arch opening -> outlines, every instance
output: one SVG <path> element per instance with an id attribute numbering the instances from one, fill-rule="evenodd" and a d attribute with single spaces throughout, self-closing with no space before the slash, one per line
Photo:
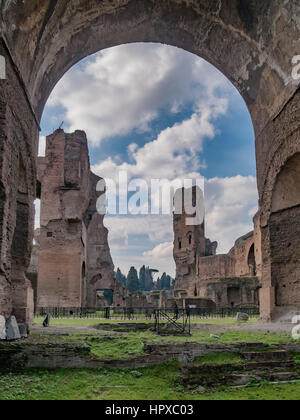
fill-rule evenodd
<path id="1" fill-rule="evenodd" d="M 91 285 L 92 293 L 86 292 L 86 299 L 83 299 L 84 302 L 89 302 L 84 306 L 94 306 L 97 292 L 97 290 L 104 290 L 103 283 L 105 281 L 105 277 L 102 276 L 98 278 L 96 272 L 93 272 L 93 275 L 90 280 L 91 281 L 87 280 L 86 288 L 88 289 Z M 215 242 L 212 243 L 204 238 L 202 238 L 203 234 L 203 230 L 201 227 L 201 234 L 200 232 L 201 240 L 200 238 L 201 246 L 196 242 L 200 239 L 197 236 L 195 243 L 195 252 L 199 252 L 200 247 L 201 248 L 203 256 L 207 254 L 208 255 L 215 255 L 216 253 L 217 243 Z M 194 236 L 190 229 L 186 229 L 185 231 L 175 244 L 179 249 L 181 251 L 185 252 L 186 249 L 191 249 L 194 244 Z M 167 244 L 168 248 L 168 253 L 170 260 L 172 257 L 172 247 L 170 243 L 158 243 L 154 249 L 150 250 L 145 250 L 143 256 L 148 253 L 151 255 L 152 261 L 150 261 L 149 266 L 150 266 L 151 262 L 160 257 L 160 253 L 165 252 L 165 248 L 159 246 Z M 198 116 L 202 116 L 205 112 L 201 110 L 197 113 L 194 109 L 193 111 L 194 112 L 187 116 L 191 118 L 188 121 L 186 115 L 183 117 L 187 119 L 179 121 L 173 121 L 171 128 L 176 128 L 180 123 L 184 123 L 187 120 L 188 122 L 196 120 Z M 212 105 L 211 114 L 219 115 L 223 115 L 223 110 L 221 109 L 224 104 L 222 101 L 219 104 L 217 95 L 208 99 L 213 100 L 217 102 Z M 63 187 L 67 190 L 72 190 L 79 187 L 78 182 L 78 176 L 79 172 L 84 174 L 83 165 L 81 161 L 80 166 L 75 168 L 76 176 L 77 183 L 75 186 L 71 181 Z M 215 136 L 214 117 L 211 117 L 208 122 L 209 130 L 206 132 L 204 132 L 204 136 L 214 138 Z M 197 257 L 195 257 L 193 261 L 189 265 L 187 272 L 187 276 L 191 276 L 197 273 L 198 268 L 197 265 Z M 248 227 L 247 225 L 244 232 L 241 230 L 235 234 L 232 233 L 230 239 L 227 240 L 228 245 L 226 244 L 228 252 L 237 236 L 245 232 Z M 252 177 L 251 182 L 251 191 L 255 191 L 255 199 L 251 201 L 251 206 L 256 204 L 256 197 L 257 189 L 255 179 L 256 178 Z M 132 155 L 141 151 L 139 150 L 145 150 L 147 146 L 150 142 L 149 143 L 145 142 L 145 144 L 137 145 L 132 149 Z M 96 264 L 98 269 L 101 273 L 103 268 L 111 269 L 110 263 L 104 267 L 102 264 L 101 257 L 99 257 Z M 195 289 L 191 291 L 191 296 L 197 297 L 201 292 L 203 295 L 203 290 L 200 286 L 195 288 Z M 93 218 L 93 214 L 89 211 L 86 213 L 85 222 L 87 226 L 92 222 Z M 233 182 L 238 182 L 242 181 L 239 186 L 240 190 L 246 189 L 245 185 L 243 185 L 244 179 L 237 177 Z M 174 163 L 178 158 L 178 155 L 181 153 L 177 150 L 175 150 L 173 156 L 172 154 L 172 159 L 174 159 Z M 200 123 L 192 129 L 197 132 L 198 128 L 200 133 L 201 129 L 201 118 L 199 118 Z M 161 279 L 159 278 L 157 282 L 153 282 L 152 280 L 153 286 L 151 287 L 155 287 L 155 283 L 158 290 L 161 290 L 161 286 L 158 286 L 158 282 L 160 284 Z M 224 186 L 220 180 L 219 185 L 214 186 L 221 192 Z M 173 165 L 172 161 L 173 160 L 170 159 L 165 162 L 166 167 Z M 102 252 L 103 248 L 102 249 L 103 244 L 98 243 L 98 249 L 95 250 L 98 252 Z M 204 100 L 200 103 L 201 107 L 203 107 L 205 102 L 209 102 L 203 93 Z M 185 133 L 183 129 L 180 135 L 184 142 L 185 140 Z M 118 69 L 121 67 L 123 68 L 123 75 L 126 79 L 127 73 L 123 66 L 119 66 Z M 47 145 L 46 150 L 46 156 L 51 150 L 51 146 Z M 97 175 L 102 176 L 105 174 L 99 169 L 97 169 Z M 132 44 L 130 47 L 135 49 L 139 45 L 139 49 L 142 47 L 138 44 Z M 63 131 L 59 129 L 57 132 L 57 136 L 63 136 Z M 92 64 L 94 68 L 97 63 L 98 57 L 95 61 L 92 57 Z M 136 161 L 135 168 L 130 161 L 125 164 L 130 165 L 134 169 L 138 166 Z M 75 96 L 73 96 L 72 103 L 82 103 L 78 100 L 74 100 Z M 218 72 L 218 76 L 216 76 L 216 83 L 219 84 L 218 77 L 222 77 Z M 86 260 L 87 266 L 89 263 L 89 258 L 86 252 Z M 78 126 L 73 125 L 75 124 L 70 124 L 72 128 L 83 128 Z M 92 149 L 95 148 L 95 142 L 91 142 Z M 75 90 L 80 90 L 80 86 L 77 84 Z M 115 165 L 116 169 L 120 169 L 121 165 Z M 193 195 L 193 206 L 195 206 L 195 200 L 194 202 L 195 197 Z M 190 145 L 195 149 L 195 142 Z M 222 229 L 226 224 L 225 220 L 222 225 Z M 185 57 L 186 60 L 192 60 L 191 58 Z M 196 153 L 200 153 L 200 150 L 196 149 Z M 73 222 L 76 222 L 77 218 L 73 218 Z M 153 86 L 153 89 L 157 91 L 156 86 Z M 247 203 L 247 207 L 250 207 L 250 202 Z M 61 97 L 66 97 L 67 95 L 62 94 Z M 152 174 L 150 172 L 145 175 L 148 176 Z M 221 230 L 216 228 L 215 231 L 218 232 Z M 155 48 L 152 44 L 148 47 Z M 111 141 L 114 141 L 113 136 L 111 136 Z M 199 143 L 201 143 L 203 139 L 199 139 Z M 173 239 L 169 235 L 169 241 Z M 172 77 L 173 76 L 170 70 L 168 70 Z M 73 175 L 73 171 L 71 172 L 71 179 Z M 58 142 L 55 147 L 57 150 L 58 144 Z M 251 144 L 252 149 L 254 150 L 253 144 Z M 66 138 L 71 135 L 66 134 Z M 69 104 L 64 103 L 62 103 L 67 106 Z M 176 114 L 176 110 L 173 111 L 173 113 Z M 159 43 L 156 47 L 161 46 Z M 68 148 L 65 148 L 64 151 L 68 150 Z M 171 278 L 170 284 L 173 283 Z M 162 52 L 158 48 L 157 51 Z M 199 68 L 201 71 L 201 67 L 199 64 Z M 92 89 L 94 93 L 96 89 Z M 74 113 L 78 116 L 78 112 Z M 111 70 L 111 71 L 114 76 L 113 70 Z M 237 91 L 234 91 L 236 96 Z M 170 126 L 165 130 L 170 129 Z M 162 86 L 158 83 L 157 83 L 160 87 Z M 248 113 L 249 120 L 251 120 Z M 104 143 L 105 147 L 105 140 L 101 145 Z M 162 270 L 166 275 L 168 274 Z M 100 53 L 103 54 L 105 57 L 105 53 Z M 131 260 L 127 257 L 128 261 Z M 173 89 L 174 87 L 174 81 L 173 83 Z M 213 85 L 211 89 L 214 89 Z M 74 91 L 72 95 L 75 95 Z M 108 137 L 109 141 L 110 139 L 109 135 Z M 155 140 L 159 140 L 159 137 Z M 153 140 L 152 143 L 156 143 Z M 144 161 L 145 163 L 146 159 L 145 157 Z M 152 167 L 152 173 L 154 173 Z M 158 226 L 156 230 L 159 230 Z M 222 277 L 221 273 L 219 277 Z M 125 270 L 122 271 L 126 272 L 126 268 Z M 159 68 L 161 66 L 156 66 Z M 47 143 L 49 142 L 47 138 Z M 132 145 L 130 143 L 129 147 Z M 187 160 L 189 158 L 187 155 Z M 97 241 L 100 239 L 98 237 Z M 128 262 L 130 265 L 132 263 Z M 127 90 L 130 92 L 130 89 Z M 123 99 L 121 98 L 120 102 Z M 53 145 L 56 142 L 54 141 Z M 159 159 L 159 156 L 156 157 Z M 162 249 L 162 252 L 159 251 Z M 245 107 L 244 102 L 243 105 Z M 252 124 L 251 127 L 253 129 Z M 94 167 L 96 166 L 94 163 Z M 51 103 L 51 97 L 50 100 Z M 70 110 L 70 108 L 67 109 Z M 176 165 L 173 166 L 176 167 Z M 157 173 L 154 174 L 157 175 Z M 216 181 L 219 182 L 219 180 Z M 231 186 L 228 187 L 231 188 Z M 111 226 L 108 227 L 111 228 Z M 61 146 L 61 141 L 60 144 Z M 171 222 L 170 225 L 171 227 Z M 135 228 L 136 230 L 136 225 Z"/>

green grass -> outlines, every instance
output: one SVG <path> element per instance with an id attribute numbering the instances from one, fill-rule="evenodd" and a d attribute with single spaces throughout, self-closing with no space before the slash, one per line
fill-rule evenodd
<path id="1" fill-rule="evenodd" d="M 114 319 L 109 320 L 101 318 L 91 318 L 81 319 L 65 318 L 61 319 L 51 318 L 50 326 L 55 326 L 64 327 L 62 326 L 71 327 L 93 327 L 99 324 L 108 324 L 115 325 L 113 324 L 132 323 L 146 323 L 153 324 L 154 320 L 135 319 L 134 321 Z M 192 319 L 191 322 L 192 324 L 209 325 L 215 325 L 221 327 L 223 326 L 226 327 L 232 326 L 233 327 L 241 325 L 241 323 L 238 323 L 235 318 L 212 318 L 202 319 Z M 44 319 L 45 318 L 39 317 L 34 319 L 34 324 L 42 326 Z M 258 323 L 258 318 L 254 318 L 249 320 L 246 324 L 244 322 L 242 325 L 252 325 Z"/>
<path id="2" fill-rule="evenodd" d="M 26 343 L 39 344 L 47 345 L 48 344 L 70 343 L 76 345 L 84 344 L 90 346 L 92 355 L 100 359 L 126 359 L 135 357 L 143 354 L 144 343 L 151 344 L 183 343 L 190 342 L 209 344 L 221 343 L 225 344 L 236 343 L 263 343 L 267 345 L 276 345 L 285 344 L 293 340 L 289 334 L 259 333 L 226 330 L 224 333 L 219 334 L 220 339 L 216 339 L 210 338 L 210 332 L 199 332 L 193 333 L 191 337 L 169 336 L 159 336 L 150 331 L 122 333 L 111 331 L 100 331 L 90 332 L 69 333 L 65 335 L 60 335 L 50 330 L 48 330 L 42 333 L 34 331 Z"/>
<path id="3" fill-rule="evenodd" d="M 93 319 L 52 319 L 51 325 L 62 327 L 59 331 L 48 329 L 41 331 L 34 331 L 29 341 L 43 343 L 52 342 L 56 343 L 70 341 L 81 344 L 85 343 L 90 345 L 92 354 L 96 357 L 102 359 L 110 359 L 133 358 L 143 353 L 143 349 L 144 343 L 159 343 L 163 344 L 170 343 L 179 343 L 192 342 L 209 344 L 218 343 L 228 344 L 233 343 L 263 343 L 267 345 L 279 345 L 294 342 L 292 336 L 286 333 L 277 334 L 248 331 L 242 331 L 230 328 L 237 325 L 234 319 L 218 319 L 206 321 L 211 324 L 213 320 L 217 328 L 215 332 L 212 327 L 208 330 L 193 332 L 191 337 L 169 336 L 159 336 L 150 331 L 152 324 L 149 322 L 149 330 L 145 331 L 129 332 L 125 332 L 110 330 L 103 330 L 73 331 L 67 329 L 69 327 L 81 327 L 86 328 L 90 327 L 94 328 L 101 323 L 108 326 L 116 326 L 116 324 L 122 324 L 129 321 L 117 321 Z M 219 339 L 210 338 L 210 335 L 214 333 L 220 337 Z M 41 324 L 42 318 L 36 319 L 36 323 Z M 219 332 L 219 326 L 224 327 L 224 331 Z M 60 335 L 67 331 L 66 336 Z M 205 325 L 205 320 L 201 322 Z M 66 327 L 66 331 L 62 328 Z"/>
<path id="4" fill-rule="evenodd" d="M 180 363 L 172 362 L 149 368 L 130 370 L 118 370 L 114 371 L 101 369 L 95 370 L 81 369 L 77 370 L 71 369 L 60 369 L 51 371 L 39 369 L 14 373 L 0 372 L 0 400 L 119 400 L 299 400 L 300 390 L 300 384 L 278 385 L 258 385 L 243 389 L 217 389 L 203 394 L 196 391 L 188 390 L 174 384 L 180 373 Z"/>
<path id="5" fill-rule="evenodd" d="M 195 360 L 195 365 L 199 366 L 204 365 L 224 365 L 228 364 L 241 365 L 245 363 L 239 354 L 208 354 L 208 355 L 201 357 L 197 357 Z"/>
<path id="6" fill-rule="evenodd" d="M 193 333 L 191 337 L 183 337 L 173 336 L 163 337 L 159 336 L 147 330 L 146 332 L 130 333 L 123 334 L 122 336 L 114 336 L 111 341 L 100 342 L 92 344 L 92 353 L 99 358 L 110 359 L 134 357 L 142 353 L 144 343 L 155 343 L 160 344 L 193 342 L 206 344 L 221 343 L 225 344 L 236 343 L 263 343 L 269 345 L 275 345 L 286 344 L 293 341 L 292 337 L 288 334 L 260 333 L 237 331 L 229 331 L 219 334 L 220 339 L 216 339 L 210 338 L 210 333 L 201 332 Z"/>

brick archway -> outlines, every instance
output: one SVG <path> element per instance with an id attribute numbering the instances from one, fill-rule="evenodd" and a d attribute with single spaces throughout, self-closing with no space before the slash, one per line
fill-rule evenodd
<path id="1" fill-rule="evenodd" d="M 213 0 L 114 0 L 67 0 L 63 1 L 51 0 L 23 2 L 19 1 L 0 3 L 0 56 L 5 57 L 7 78 L 0 81 L 1 98 L 0 105 L 0 136 L 3 142 L 1 165 L 1 182 L 6 188 L 1 195 L 4 208 L 1 225 L 3 239 L 10 223 L 7 207 L 16 213 L 16 201 L 11 196 L 10 191 L 15 188 L 16 178 L 8 176 L 8 170 L 3 162 L 11 159 L 15 152 L 11 146 L 15 140 L 11 134 L 15 127 L 22 127 L 22 132 L 18 134 L 17 141 L 27 151 L 31 165 L 35 168 L 39 122 L 46 101 L 56 83 L 71 66 L 83 58 L 102 49 L 130 42 L 160 42 L 179 47 L 202 57 L 214 65 L 229 78 L 243 96 L 251 114 L 256 135 L 257 174 L 261 213 L 263 217 L 262 228 L 267 228 L 269 221 L 266 208 L 269 202 L 268 178 L 276 165 L 276 153 L 281 150 L 280 154 L 290 154 L 285 144 L 289 141 L 288 127 L 299 137 L 299 80 L 292 80 L 292 58 L 300 53 L 300 9 L 297 0 L 284 1 L 236 0 L 225 1 Z M 263 259 L 264 265 L 262 282 L 270 280 L 270 243 L 267 238 L 268 234 L 263 234 Z M 11 272 L 6 268 L 5 274 L 1 273 L 0 302 L 10 301 L 5 284 L 10 281 Z M 10 258 L 12 246 L 1 239 L 1 264 Z M 271 305 L 264 317 L 271 318 Z M 29 192 L 29 202 L 33 201 L 35 193 Z M 32 209 L 28 224 L 32 226 L 33 214 Z M 35 179 L 31 179 L 32 184 L 36 186 Z"/>

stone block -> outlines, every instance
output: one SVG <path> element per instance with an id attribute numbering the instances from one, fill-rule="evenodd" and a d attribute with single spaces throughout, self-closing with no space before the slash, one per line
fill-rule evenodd
<path id="1" fill-rule="evenodd" d="M 21 337 L 19 329 L 15 316 L 12 316 L 7 320 L 6 325 L 6 338 L 9 342 L 10 341 L 21 339 Z"/>
<path id="2" fill-rule="evenodd" d="M 22 323 L 24 324 L 18 324 L 20 334 L 22 339 L 27 338 L 29 334 L 29 327 L 27 323 Z"/>
<path id="3" fill-rule="evenodd" d="M 238 322 L 247 322 L 249 320 L 249 316 L 248 314 L 239 312 L 237 315 L 237 318 L 236 318 Z"/>

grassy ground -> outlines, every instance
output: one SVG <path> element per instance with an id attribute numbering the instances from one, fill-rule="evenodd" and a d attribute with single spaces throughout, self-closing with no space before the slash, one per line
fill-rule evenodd
<path id="1" fill-rule="evenodd" d="M 62 327 L 60 331 L 68 333 L 59 337 L 56 330 L 50 330 L 35 331 L 31 337 L 30 340 L 46 343 L 53 340 L 56 342 L 63 341 L 71 341 L 75 343 L 84 343 L 89 344 L 93 355 L 101 359 L 109 359 L 132 358 L 137 356 L 143 353 L 144 343 L 178 343 L 191 342 L 212 344 L 213 343 L 224 343 L 222 344 L 253 342 L 271 345 L 278 345 L 293 342 L 292 334 L 284 333 L 279 334 L 268 332 L 241 331 L 231 328 L 240 325 L 233 319 L 218 319 L 200 320 L 199 324 L 209 324 L 216 327 L 216 332 L 213 327 L 193 332 L 190 337 L 170 336 L 165 337 L 154 334 L 151 330 L 153 324 L 149 322 L 149 329 L 145 331 L 129 332 L 121 332 L 116 328 L 118 324 L 128 323 L 128 321 L 122 321 L 91 319 L 51 319 L 51 327 Z M 95 327 L 100 323 L 104 325 L 111 326 L 111 329 L 102 330 L 72 331 L 68 331 L 68 327 L 80 327 L 84 328 Z M 42 318 L 34 320 L 37 325 L 42 325 Z M 219 338 L 211 338 L 210 334 L 216 334 Z M 254 324 L 258 320 L 252 320 L 248 322 Z M 66 326 L 66 331 L 62 328 Z"/>
<path id="2" fill-rule="evenodd" d="M 120 324 L 132 322 L 137 323 L 148 323 L 150 326 L 155 321 L 139 319 L 134 321 L 113 319 L 108 320 L 101 318 L 93 318 L 77 319 L 67 318 L 59 319 L 51 318 L 51 326 L 67 326 L 74 327 L 72 326 L 83 327 L 93 327 L 99 324 Z M 191 319 L 192 324 L 207 325 L 205 324 L 215 325 L 221 327 L 233 327 L 241 325 L 234 318 L 212 318 L 202 319 Z M 34 319 L 34 323 L 41 326 L 45 318 L 39 317 Z M 248 321 L 246 325 L 250 325 L 258 323 L 258 318 L 253 318 Z"/>
<path id="3" fill-rule="evenodd" d="M 238 365 L 243 365 L 245 362 L 241 357 L 239 354 L 208 354 L 208 355 L 201 357 L 197 357 L 195 360 L 194 364 L 198 366 L 204 366 L 217 365 L 217 366 L 229 364 L 240 366 Z"/>
<path id="4" fill-rule="evenodd" d="M 148 368 L 131 370 L 125 369 L 119 370 L 99 369 L 95 370 L 81 369 L 57 369 L 52 371 L 41 369 L 30 370 L 14 373 L 0 372 L 0 400 L 139 400 L 296 400 L 300 398 L 300 383 L 284 385 L 274 385 L 268 384 L 254 385 L 245 389 L 219 388 L 204 393 L 197 389 L 187 389 L 178 384 L 178 379 L 181 374 L 181 364 L 177 362 L 171 362 Z M 151 331 L 151 323 L 149 323 L 149 330 L 136 332 L 118 332 L 115 327 L 122 321 L 111 321 L 95 319 L 52 319 L 51 323 L 52 329 L 34 329 L 27 343 L 55 344 L 64 342 L 90 345 L 93 356 L 103 359 L 109 359 L 132 358 L 143 353 L 144 343 L 177 343 L 188 342 L 211 343 L 228 343 L 254 342 L 272 345 L 284 344 L 293 341 L 290 334 L 281 334 L 240 331 L 232 328 L 238 325 L 234 319 L 218 319 L 200 320 L 199 324 L 207 324 L 214 325 L 219 339 L 214 339 L 209 336 L 215 331 L 205 329 L 193 332 L 192 337 L 180 337 L 172 336 L 164 337 L 158 336 Z M 240 365 L 242 362 L 239 355 L 218 354 L 205 356 L 196 360 L 196 365 L 214 365 L 231 364 Z M 109 330 L 88 329 L 98 325 L 99 323 L 112 326 Z M 300 365 L 300 355 L 295 355 L 295 362 Z M 42 325 L 42 319 L 35 319 L 38 325 Z M 257 322 L 253 319 L 251 323 Z"/>
<path id="5" fill-rule="evenodd" d="M 266 384 L 254 386 L 244 389 L 236 389 L 224 388 L 202 393 L 196 390 L 188 390 L 175 384 L 180 372 L 180 363 L 172 362 L 145 369 L 111 371 L 107 370 L 92 370 L 82 369 L 78 370 L 64 369 L 49 371 L 40 369 L 17 373 L 0 373 L 0 400 L 299 400 L 300 392 L 300 383 L 285 385 L 270 385 Z"/>
<path id="6" fill-rule="evenodd" d="M 110 359 L 134 357 L 142 353 L 144 343 L 176 343 L 193 342 L 210 344 L 217 343 L 229 344 L 232 343 L 262 343 L 272 345 L 284 344 L 293 341 L 289 334 L 253 333 L 233 331 L 227 331 L 219 335 L 221 339 L 217 339 L 210 338 L 209 334 L 203 333 L 195 333 L 190 337 L 159 337 L 151 332 L 135 333 L 128 333 L 120 337 L 114 337 L 108 341 L 101 342 L 92 342 L 92 353 L 99 358 Z"/>

